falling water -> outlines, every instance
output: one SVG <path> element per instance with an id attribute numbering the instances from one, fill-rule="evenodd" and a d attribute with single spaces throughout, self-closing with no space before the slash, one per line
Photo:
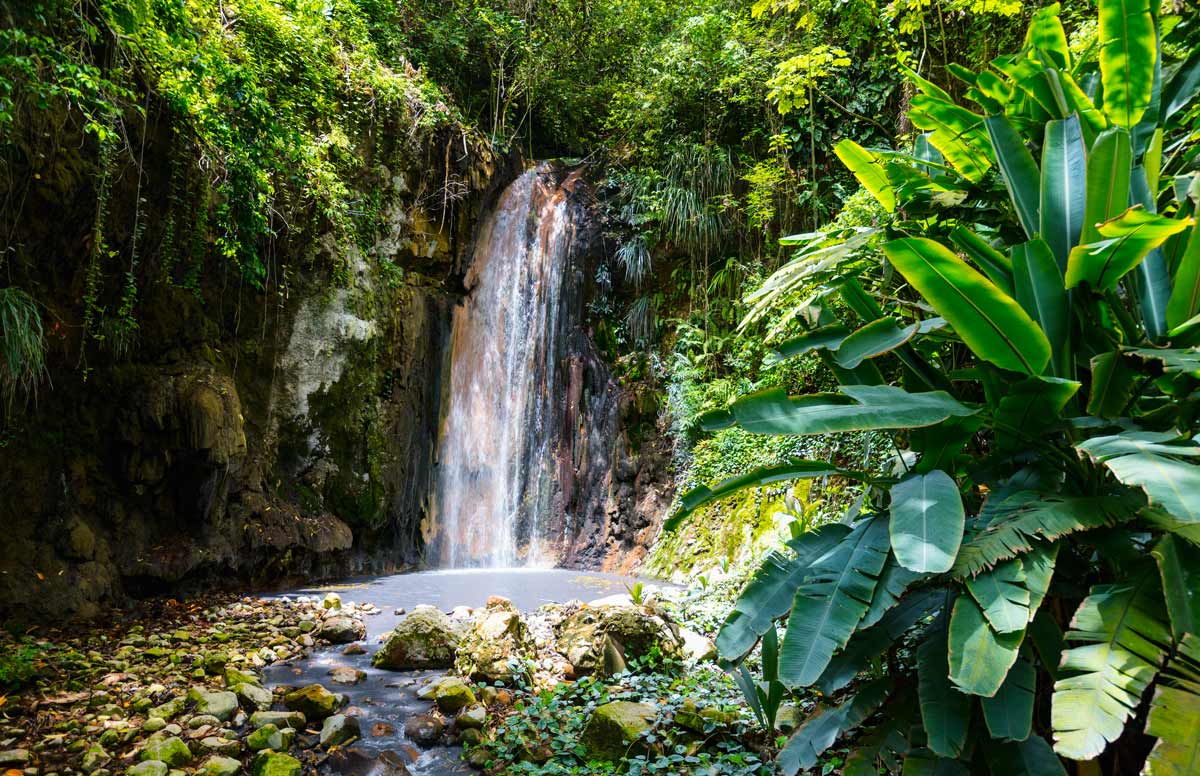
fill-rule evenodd
<path id="1" fill-rule="evenodd" d="M 448 409 L 440 439 L 438 457 L 439 469 L 434 508 L 437 531 L 434 548 L 441 567 L 540 565 L 551 560 L 541 546 L 553 491 L 556 383 L 557 371 L 554 361 L 563 275 L 573 230 L 565 191 L 530 169 L 508 187 L 480 233 L 466 281 L 471 291 L 453 317 L 451 382 Z"/>

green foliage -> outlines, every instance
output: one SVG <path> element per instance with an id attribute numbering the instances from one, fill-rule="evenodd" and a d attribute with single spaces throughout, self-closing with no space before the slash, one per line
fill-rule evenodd
<path id="1" fill-rule="evenodd" d="M 839 738 L 863 728 L 864 761 L 879 761 L 885 748 L 908 771 L 974 772 L 983 757 L 993 773 L 1064 773 L 1059 757 L 1090 761 L 1115 746 L 1124 772 L 1145 751 L 1126 745 L 1154 680 L 1166 683 L 1151 707 L 1149 733 L 1163 737 L 1143 772 L 1194 772 L 1194 646 L 1196 578 L 1187 568 L 1200 540 L 1195 495 L 1200 489 L 1194 434 L 1200 430 L 1200 365 L 1195 329 L 1179 323 L 1195 317 L 1190 251 L 1196 238 L 1196 97 L 1200 90 L 1171 30 L 1187 30 L 1179 19 L 1124 0 L 1099 2 L 1100 50 L 1070 46 L 1056 5 L 1034 14 L 1024 46 L 978 73 L 957 68 L 972 106 L 916 73 L 911 119 L 924 133 L 908 153 L 843 144 L 842 157 L 891 216 L 879 231 L 801 236 L 797 253 L 751 300 L 758 319 L 781 309 L 802 331 L 778 348 L 779 357 L 819 354 L 839 381 L 838 392 L 790 396 L 778 389 L 752 393 L 700 417 L 703 426 L 785 436 L 873 430 L 890 436 L 897 451 L 891 472 L 869 477 L 859 511 L 834 533 L 825 528 L 770 559 L 747 586 L 716 640 L 722 656 L 736 664 L 787 615 L 779 675 L 789 687 L 850 688 L 842 702 L 798 729 L 778 760 L 786 775 L 808 767 Z M 892 732 L 870 711 L 882 704 L 917 724 Z M 867 656 L 886 653 L 890 683 L 883 685 Z M 1162 94 L 1181 94 L 1180 108 L 1164 111 Z M 853 337 L 880 345 L 842 350 Z M 971 724 L 977 706 L 986 725 Z M 1033 713 L 1048 705 L 1049 720 Z"/>
<path id="2" fill-rule="evenodd" d="M 0 650 L 0 689 L 16 690 L 36 679 L 43 671 L 45 666 L 47 647 L 26 636 L 14 641 L 0 641 L 4 648 Z"/>
<path id="3" fill-rule="evenodd" d="M 46 373 L 45 358 L 46 345 L 42 321 L 42 312 L 36 301 L 22 290 L 11 287 L 0 289 L 0 387 L 0 401 L 3 405 L 6 413 L 11 411 L 19 396 L 31 397 L 36 395 L 37 387 Z"/>

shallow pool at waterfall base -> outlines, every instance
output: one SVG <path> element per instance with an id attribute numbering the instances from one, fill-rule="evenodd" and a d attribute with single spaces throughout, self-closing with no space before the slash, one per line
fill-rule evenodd
<path id="1" fill-rule="evenodd" d="M 413 776 L 447 776 L 476 773 L 461 760 L 461 747 L 436 746 L 423 750 L 404 736 L 405 721 L 430 710 L 431 703 L 416 696 L 426 679 L 445 671 L 392 671 L 373 668 L 371 658 L 381 645 L 381 639 L 405 616 L 397 610 L 408 612 L 425 603 L 447 612 L 457 606 L 482 607 L 492 594 L 509 598 L 521 612 L 533 611 L 543 604 L 577 599 L 587 601 L 624 592 L 635 579 L 590 571 L 519 569 L 446 570 L 348 579 L 336 583 L 278 593 L 274 597 L 305 595 L 321 600 L 330 590 L 338 593 L 344 603 L 371 603 L 382 613 L 364 618 L 367 629 L 363 655 L 344 655 L 345 645 L 316 648 L 305 659 L 272 665 L 263 672 L 268 686 L 301 686 L 318 683 L 347 696 L 346 708 L 355 708 L 363 737 L 351 745 L 346 756 L 329 758 L 321 771 L 349 776 L 376 776 L 404 771 L 389 769 L 388 762 L 402 761 Z M 343 665 L 366 673 L 365 680 L 353 685 L 334 684 L 329 672 Z"/>

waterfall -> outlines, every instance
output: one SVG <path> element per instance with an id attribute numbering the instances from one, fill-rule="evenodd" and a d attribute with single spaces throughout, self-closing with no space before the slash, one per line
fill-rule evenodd
<path id="1" fill-rule="evenodd" d="M 563 189 L 537 170 L 528 170 L 508 187 L 480 231 L 466 280 L 470 293 L 453 315 L 450 391 L 438 449 L 438 472 L 433 507 L 436 534 L 431 555 L 441 567 L 543 565 L 553 561 L 548 532 L 557 466 L 556 445 L 562 397 L 556 356 L 564 273 L 573 236 L 572 207 Z"/>

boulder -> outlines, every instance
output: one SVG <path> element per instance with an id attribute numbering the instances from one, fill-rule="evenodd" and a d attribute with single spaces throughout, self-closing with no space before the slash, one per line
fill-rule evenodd
<path id="1" fill-rule="evenodd" d="M 476 611 L 465 637 L 459 646 L 455 666 L 458 673 L 479 681 L 492 682 L 498 681 L 511 682 L 514 675 L 509 661 L 522 661 L 533 657 L 536 653 L 528 628 L 520 614 L 507 599 L 493 595 L 486 608 Z"/>
<path id="2" fill-rule="evenodd" d="M 735 713 L 723 711 L 715 707 L 699 705 L 691 698 L 685 700 L 675 715 L 674 719 L 675 723 L 695 733 L 705 734 L 711 731 L 714 726 L 724 726 L 732 724 L 738 718 Z"/>
<path id="3" fill-rule="evenodd" d="M 580 739 L 587 752 L 588 758 L 616 762 L 647 752 L 643 734 L 651 729 L 657 712 L 655 706 L 627 701 L 615 701 L 598 707 L 594 710 L 585 727 Z"/>
<path id="4" fill-rule="evenodd" d="M 266 724 L 256 730 L 246 737 L 245 741 L 248 748 L 254 751 L 269 749 L 277 751 L 284 751 L 290 748 L 295 736 L 295 730 L 291 728 L 280 728 L 273 724 Z"/>
<path id="5" fill-rule="evenodd" d="M 339 704 L 337 697 L 320 684 L 311 684 L 287 694 L 284 698 L 284 704 L 289 710 L 302 712 L 308 721 L 320 720 L 333 714 L 336 710 Z"/>
<path id="6" fill-rule="evenodd" d="M 338 593 L 330 592 L 324 598 L 322 602 L 322 608 L 329 610 L 341 610 L 342 606 L 342 601 Z"/>
<path id="7" fill-rule="evenodd" d="M 362 620 L 346 616 L 332 616 L 322 621 L 320 625 L 313 634 L 315 638 L 322 639 L 334 644 L 347 644 L 363 639 L 366 635 L 366 626 Z"/>
<path id="8" fill-rule="evenodd" d="M 246 683 L 242 683 L 233 686 L 231 690 L 237 697 L 242 707 L 248 711 L 263 710 L 270 709 L 274 701 L 273 692 L 257 685 Z"/>
<path id="9" fill-rule="evenodd" d="M 444 730 L 444 724 L 439 718 L 429 714 L 412 716 L 406 721 L 404 731 L 406 737 L 420 746 L 425 747 L 433 746 L 440 738 Z"/>
<path id="10" fill-rule="evenodd" d="M 688 629 L 680 628 L 679 633 L 682 640 L 682 650 L 684 658 L 691 662 L 696 662 L 716 660 L 719 654 L 713 641 L 702 635 Z"/>
<path id="11" fill-rule="evenodd" d="M 485 707 L 481 705 L 474 705 L 463 708 L 456 717 L 456 725 L 460 730 L 475 729 L 480 729 L 485 726 L 487 719 L 487 713 Z"/>
<path id="12" fill-rule="evenodd" d="M 288 755 L 274 752 L 264 752 L 255 759 L 251 770 L 252 776 L 301 776 L 302 768 L 300 761 Z"/>
<path id="13" fill-rule="evenodd" d="M 558 649 L 571 665 L 576 675 L 598 674 L 607 676 L 625 670 L 627 662 L 656 652 L 665 658 L 679 659 L 683 653 L 683 641 L 674 625 L 663 612 L 650 610 L 646 607 L 623 604 L 613 604 L 600 607 L 585 606 L 557 625 Z"/>
<path id="14" fill-rule="evenodd" d="M 233 692 L 225 691 L 210 691 L 202 687 L 193 687 L 187 695 L 187 699 L 194 703 L 198 714 L 211 715 L 221 721 L 229 721 L 236 713 L 239 705 L 237 696 Z"/>
<path id="15" fill-rule="evenodd" d="M 455 677 L 451 677 L 441 681 L 438 685 L 434 696 L 434 700 L 439 710 L 446 714 L 453 714 L 464 708 L 475 704 L 477 700 L 471 687 L 461 680 Z"/>
<path id="16" fill-rule="evenodd" d="M 146 741 L 139 755 L 139 761 L 158 761 L 172 767 L 178 767 L 186 765 L 192 761 L 193 757 L 187 745 L 180 738 L 172 736 L 160 736 L 156 734 Z"/>
<path id="17" fill-rule="evenodd" d="M 359 683 L 365 679 L 367 675 L 365 671 L 346 666 L 340 666 L 332 669 L 328 672 L 332 682 L 344 685 L 354 685 Z"/>
<path id="18" fill-rule="evenodd" d="M 167 776 L 169 769 L 168 765 L 160 761 L 153 760 L 145 761 L 133 766 L 126 770 L 127 776 Z"/>
<path id="19" fill-rule="evenodd" d="M 326 718 L 320 733 L 319 743 L 322 748 L 329 748 L 341 745 L 360 736 L 360 728 L 358 720 L 354 717 L 349 717 L 343 714 L 338 714 Z"/>
<path id="20" fill-rule="evenodd" d="M 206 760 L 201 766 L 198 772 L 199 776 L 235 776 L 241 772 L 242 766 L 238 760 L 223 756 L 215 755 Z"/>
<path id="21" fill-rule="evenodd" d="M 303 729 L 307 721 L 305 716 L 302 712 L 294 711 L 260 711 L 252 714 L 250 718 L 250 727 L 257 729 L 271 724 L 281 728 Z"/>
<path id="22" fill-rule="evenodd" d="M 420 607 L 401 621 L 387 638 L 382 648 L 373 656 L 372 663 L 375 667 L 392 670 L 448 668 L 454 665 L 459 640 L 459 636 L 449 618 L 438 610 L 428 607 Z"/>
<path id="23" fill-rule="evenodd" d="M 249 684 L 257 686 L 261 686 L 262 682 L 260 677 L 255 673 L 242 671 L 234 667 L 226 666 L 224 672 L 225 685 L 230 688 L 240 684 Z"/>

